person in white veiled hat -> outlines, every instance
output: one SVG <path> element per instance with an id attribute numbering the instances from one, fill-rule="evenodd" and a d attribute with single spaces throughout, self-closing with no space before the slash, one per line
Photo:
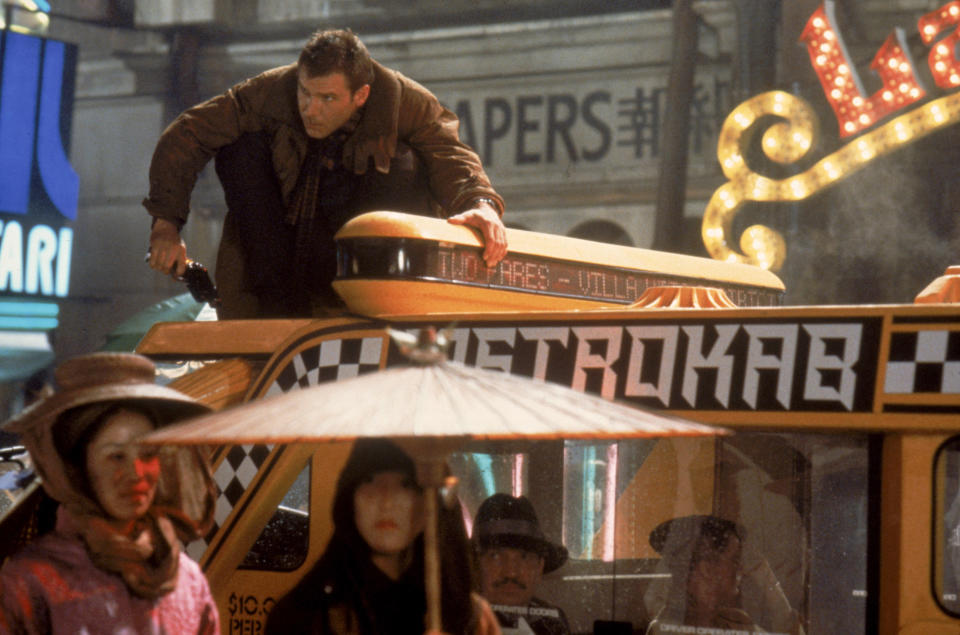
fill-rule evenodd
<path id="1" fill-rule="evenodd" d="M 0 633 L 219 633 L 219 618 L 207 581 L 196 563 L 183 552 L 183 545 L 203 535 L 211 526 L 216 493 L 208 464 L 199 450 L 137 446 L 136 439 L 154 428 L 210 410 L 179 391 L 154 384 L 155 365 L 144 356 L 122 353 L 97 353 L 67 360 L 54 371 L 58 390 L 31 405 L 4 425 L 19 435 L 30 454 L 45 491 L 59 503 L 55 529 L 31 542 L 8 560 L 0 571 Z"/>

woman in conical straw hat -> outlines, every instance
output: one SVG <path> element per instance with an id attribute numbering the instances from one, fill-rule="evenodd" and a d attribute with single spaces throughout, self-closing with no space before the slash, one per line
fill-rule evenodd
<path id="1" fill-rule="evenodd" d="M 56 528 L 24 547 L 0 568 L 0 633 L 219 633 L 219 618 L 206 580 L 196 563 L 183 552 L 183 545 L 203 535 L 211 526 L 216 493 L 208 464 L 197 449 L 171 449 L 137 445 L 136 439 L 157 427 L 210 410 L 176 390 L 154 384 L 154 363 L 139 355 L 120 353 L 98 353 L 67 360 L 54 371 L 58 390 L 36 402 L 5 424 L 5 428 L 18 434 L 29 451 L 45 491 L 58 502 Z"/>

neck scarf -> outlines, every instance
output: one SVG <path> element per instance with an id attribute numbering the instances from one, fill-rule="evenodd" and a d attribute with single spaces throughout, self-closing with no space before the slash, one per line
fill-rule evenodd
<path id="1" fill-rule="evenodd" d="M 168 518 L 153 511 L 134 521 L 128 532 L 121 532 L 100 515 L 72 512 L 65 506 L 61 505 L 58 511 L 58 528 L 62 531 L 76 535 L 82 539 L 95 566 L 119 575 L 133 594 L 146 599 L 156 599 L 174 590 L 176 585 L 181 544 L 177 537 L 174 525 Z"/>
<path id="2" fill-rule="evenodd" d="M 321 178 L 327 173 L 343 170 L 342 156 L 345 143 L 356 130 L 362 117 L 364 108 L 359 108 L 344 125 L 323 139 L 309 139 L 307 154 L 302 165 L 292 200 L 284 220 L 291 225 L 298 225 L 315 217 L 317 212 Z"/>
<path id="3" fill-rule="evenodd" d="M 336 272 L 336 251 L 333 235 L 353 213 L 351 202 L 357 177 L 342 164 L 343 146 L 356 129 L 362 116 L 361 108 L 339 129 L 324 139 L 309 139 L 308 148 L 285 220 L 295 228 L 293 263 L 294 286 L 298 289 L 297 294 L 303 298 L 313 298 L 309 303 L 332 307 L 341 303 L 330 287 Z"/>

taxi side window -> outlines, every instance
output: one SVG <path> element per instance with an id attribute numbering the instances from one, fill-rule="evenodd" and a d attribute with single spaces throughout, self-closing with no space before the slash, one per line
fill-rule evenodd
<path id="1" fill-rule="evenodd" d="M 944 610 L 956 616 L 960 614 L 960 437 L 954 437 L 940 447 L 935 462 L 935 488 L 934 493 L 935 509 L 934 516 L 940 520 L 934 524 L 934 587 L 936 596 Z"/>
<path id="2" fill-rule="evenodd" d="M 492 443 L 455 456 L 450 466 L 460 481 L 458 493 L 470 523 L 484 499 L 495 492 L 530 498 L 545 536 L 569 549 L 568 561 L 539 580 L 535 597 L 563 609 L 574 632 L 588 632 L 597 622 L 643 630 L 656 619 L 663 629 L 688 629 L 671 611 L 677 606 L 676 598 L 691 598 L 691 589 L 705 589 L 725 601 L 725 614 L 741 615 L 766 632 L 849 633 L 867 631 L 871 517 L 870 492 L 878 446 L 868 434 L 794 434 L 741 431 L 725 438 L 672 438 L 621 440 L 569 440 Z M 713 551 L 699 537 L 716 538 Z"/>
<path id="3" fill-rule="evenodd" d="M 503 448 L 496 452 L 464 452 L 451 454 L 448 460 L 452 473 L 458 478 L 458 496 L 468 516 L 466 520 L 469 532 L 472 526 L 472 514 L 487 497 L 497 492 L 508 492 L 516 495 L 528 494 L 528 473 L 529 455 L 523 451 L 510 451 L 517 448 Z"/>
<path id="4" fill-rule="evenodd" d="M 309 462 L 299 475 L 239 567 L 245 569 L 280 571 L 292 571 L 301 566 L 306 558 L 309 546 L 309 487 L 310 467 Z"/>

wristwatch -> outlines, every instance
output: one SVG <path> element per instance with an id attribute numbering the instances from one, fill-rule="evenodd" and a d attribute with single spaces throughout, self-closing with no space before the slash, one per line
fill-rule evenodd
<path id="1" fill-rule="evenodd" d="M 491 207 L 499 212 L 499 206 L 497 202 L 493 199 L 488 197 L 479 197 L 472 200 L 473 206 L 477 206 L 483 203 L 490 205 Z"/>

